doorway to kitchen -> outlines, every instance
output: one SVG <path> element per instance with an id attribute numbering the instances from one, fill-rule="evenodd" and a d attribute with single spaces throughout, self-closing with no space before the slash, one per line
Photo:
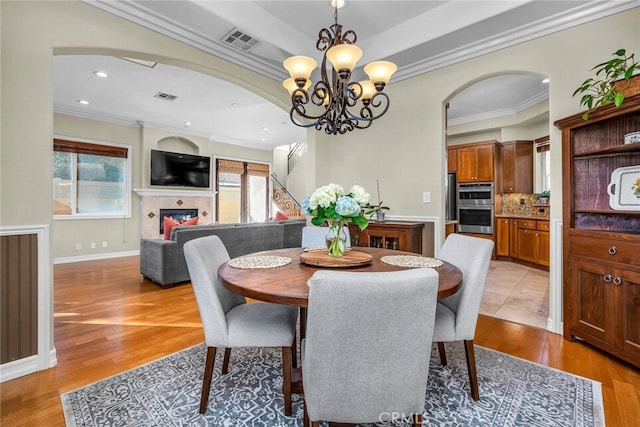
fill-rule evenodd
<path id="1" fill-rule="evenodd" d="M 495 190 L 495 202 L 490 235 L 483 234 L 479 237 L 491 238 L 498 244 L 497 218 L 511 212 L 515 218 L 527 218 L 528 214 L 547 227 L 544 232 L 546 240 L 540 239 L 539 246 L 543 248 L 545 260 L 540 259 L 540 264 L 549 266 L 549 208 L 541 213 L 535 194 L 549 189 L 548 151 L 540 156 L 533 141 L 547 135 L 547 149 L 549 130 L 548 85 L 540 75 L 516 73 L 490 76 L 476 81 L 463 87 L 448 100 L 446 111 L 447 117 L 446 139 L 448 174 L 456 173 L 461 177 L 467 176 L 465 170 L 457 170 L 457 162 L 464 168 L 465 162 L 460 159 L 458 144 L 467 154 L 469 146 L 494 143 L 495 157 L 492 183 Z M 530 264 L 511 261 L 519 257 L 510 254 L 509 258 L 492 260 L 483 298 L 480 313 L 489 316 L 546 329 L 550 323 L 550 272 L 533 260 Z M 515 146 L 521 141 L 528 141 L 529 176 L 527 189 L 503 189 L 503 169 L 508 162 L 503 156 L 502 148 L 509 142 Z M 458 212 L 456 232 L 475 233 L 460 226 L 460 195 L 456 194 Z M 516 239 L 520 232 L 518 228 L 512 233 Z M 518 200 L 517 206 L 512 204 L 513 200 Z M 524 258 L 530 258 L 527 254 L 523 253 Z M 520 245 L 526 248 L 530 245 Z"/>

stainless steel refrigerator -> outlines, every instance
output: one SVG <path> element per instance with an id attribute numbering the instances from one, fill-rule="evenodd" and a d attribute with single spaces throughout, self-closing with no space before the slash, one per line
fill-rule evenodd
<path id="1" fill-rule="evenodd" d="M 456 173 L 448 173 L 446 183 L 445 218 L 447 220 L 457 220 L 457 198 L 456 194 L 457 190 Z"/>

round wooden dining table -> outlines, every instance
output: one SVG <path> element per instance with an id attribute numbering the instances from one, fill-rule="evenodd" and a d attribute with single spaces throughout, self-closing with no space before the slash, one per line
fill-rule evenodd
<path id="1" fill-rule="evenodd" d="M 253 299 L 280 304 L 293 305 L 304 308 L 307 306 L 309 290 L 307 283 L 313 274 L 320 269 L 336 269 L 332 267 L 321 267 L 304 263 L 299 259 L 304 252 L 303 248 L 286 248 L 259 252 L 244 256 L 272 256 L 287 257 L 291 259 L 290 263 L 281 267 L 269 268 L 237 268 L 230 266 L 228 262 L 221 265 L 218 272 L 221 281 L 226 288 L 236 293 Z M 382 256 L 399 255 L 407 255 L 416 256 L 415 253 L 404 252 L 395 250 L 364 247 L 357 247 L 352 250 L 372 255 L 371 262 L 362 265 L 340 268 L 341 271 L 366 272 L 382 272 L 404 270 L 409 268 L 391 265 L 381 261 Z M 455 265 L 445 262 L 440 266 L 435 268 L 439 275 L 438 300 L 457 293 L 462 283 L 462 273 Z"/>
<path id="2" fill-rule="evenodd" d="M 232 267 L 227 261 L 219 267 L 218 274 L 222 283 L 227 289 L 246 297 L 267 302 L 296 306 L 300 307 L 300 338 L 304 339 L 306 330 L 306 309 L 308 302 L 309 289 L 307 282 L 316 271 L 325 268 L 335 269 L 335 267 L 322 267 L 301 262 L 301 257 L 304 253 L 303 248 L 288 248 L 257 252 L 243 257 L 257 257 L 261 256 L 290 258 L 291 262 L 283 266 L 271 268 L 242 268 Z M 371 255 L 371 261 L 361 265 L 339 268 L 343 271 L 364 272 L 382 272 L 404 270 L 411 267 L 399 267 L 385 263 L 380 259 L 385 256 L 398 255 L 406 255 L 415 256 L 417 254 L 388 249 L 361 247 L 357 247 L 352 250 Z M 439 275 L 438 300 L 452 295 L 458 291 L 462 283 L 463 274 L 456 266 L 443 261 L 443 265 L 435 268 Z M 293 368 L 291 375 L 291 389 L 293 393 L 303 393 L 302 377 L 300 368 Z"/>

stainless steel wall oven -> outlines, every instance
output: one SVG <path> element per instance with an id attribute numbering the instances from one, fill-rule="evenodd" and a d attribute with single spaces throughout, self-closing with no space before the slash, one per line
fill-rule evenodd
<path id="1" fill-rule="evenodd" d="M 482 183 L 462 183 L 458 184 L 458 195 L 457 199 L 458 211 L 458 231 L 465 233 L 493 234 L 494 200 L 494 190 L 493 183 L 488 182 Z"/>

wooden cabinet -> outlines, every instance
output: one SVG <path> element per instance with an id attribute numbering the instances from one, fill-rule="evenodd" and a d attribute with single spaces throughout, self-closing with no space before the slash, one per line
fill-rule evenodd
<path id="1" fill-rule="evenodd" d="M 470 145 L 465 145 L 457 147 L 457 178 L 458 182 L 494 182 L 495 141 L 491 142 L 477 143 Z"/>
<path id="2" fill-rule="evenodd" d="M 640 94 L 629 95 L 619 108 L 610 103 L 591 112 L 589 121 L 584 121 L 579 113 L 554 123 L 562 131 L 563 151 L 563 249 L 564 267 L 563 271 L 564 337 L 570 340 L 579 338 L 640 367 L 640 259 L 640 199 L 633 194 L 634 181 L 640 177 L 640 143 L 624 144 L 624 135 L 640 129 Z M 631 173 L 626 182 L 622 176 Z"/>
<path id="3" fill-rule="evenodd" d="M 349 226 L 352 247 L 360 246 L 384 248 L 417 253 L 422 255 L 422 232 L 424 227 L 424 223 L 394 222 L 370 222 L 368 226 L 365 230 L 361 230 L 355 225 L 350 223 Z"/>
<path id="4" fill-rule="evenodd" d="M 457 225 L 457 221 L 455 222 L 451 221 L 453 222 L 447 222 L 445 225 L 445 238 L 450 234 L 455 233 L 456 231 Z"/>
<path id="5" fill-rule="evenodd" d="M 510 219 L 506 218 L 501 218 L 495 220 L 496 228 L 496 256 L 510 256 Z"/>
<path id="6" fill-rule="evenodd" d="M 550 241 L 549 236 L 549 221 L 545 220 L 517 219 L 511 218 L 496 218 L 496 255 L 525 261 L 544 266 L 549 266 Z"/>
<path id="7" fill-rule="evenodd" d="M 500 160 L 498 165 L 498 169 L 500 177 L 498 189 L 497 191 L 501 193 L 533 193 L 533 141 L 511 141 L 509 142 L 504 142 L 499 145 Z"/>
<path id="8" fill-rule="evenodd" d="M 457 172 L 457 161 L 458 163 L 457 154 L 457 149 L 455 148 L 448 148 L 447 153 L 447 168 L 449 173 L 453 173 Z"/>

